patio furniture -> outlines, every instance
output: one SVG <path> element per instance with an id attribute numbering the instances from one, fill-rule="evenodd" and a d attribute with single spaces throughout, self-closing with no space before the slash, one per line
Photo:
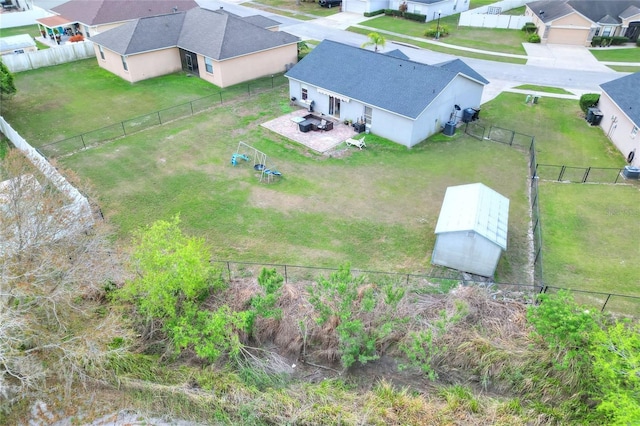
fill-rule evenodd
<path id="1" fill-rule="evenodd" d="M 361 149 L 364 147 L 366 147 L 365 138 L 364 136 L 362 139 L 357 139 L 349 138 L 344 142 L 349 146 L 355 146 Z"/>

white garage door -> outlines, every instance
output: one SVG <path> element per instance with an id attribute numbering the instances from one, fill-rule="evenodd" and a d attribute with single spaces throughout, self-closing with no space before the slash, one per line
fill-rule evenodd
<path id="1" fill-rule="evenodd" d="M 586 44 L 586 40 L 589 33 L 589 29 L 570 29 L 552 28 L 549 32 L 547 43 L 560 44 L 578 45 L 583 46 Z"/>
<path id="2" fill-rule="evenodd" d="M 366 0 L 343 0 L 342 5 L 342 11 L 356 13 L 364 13 L 366 10 Z"/>

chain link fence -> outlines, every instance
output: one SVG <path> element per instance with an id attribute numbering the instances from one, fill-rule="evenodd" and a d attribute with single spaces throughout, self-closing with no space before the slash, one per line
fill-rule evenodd
<path id="1" fill-rule="evenodd" d="M 288 81 L 283 73 L 253 81 L 246 84 L 237 85 L 208 96 L 136 117 L 58 141 L 39 146 L 38 150 L 47 157 L 55 157 L 67 154 L 135 133 L 179 119 L 188 117 L 243 97 L 249 97 L 284 86 Z"/>

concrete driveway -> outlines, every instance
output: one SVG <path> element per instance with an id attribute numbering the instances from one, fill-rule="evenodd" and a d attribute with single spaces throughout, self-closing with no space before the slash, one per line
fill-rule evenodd
<path id="1" fill-rule="evenodd" d="M 527 65 L 539 66 L 544 67 L 551 68 L 572 69 L 584 71 L 592 71 L 615 72 L 605 65 L 597 61 L 595 57 L 590 53 L 586 47 L 582 46 L 554 44 L 546 44 L 522 43 L 528 56 Z"/>

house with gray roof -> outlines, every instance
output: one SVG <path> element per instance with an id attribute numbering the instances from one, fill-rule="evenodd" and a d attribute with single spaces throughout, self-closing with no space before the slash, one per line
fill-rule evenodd
<path id="1" fill-rule="evenodd" d="M 542 0 L 526 3 L 525 16 L 530 16 L 537 29 L 542 43 L 567 44 L 589 46 L 594 36 L 621 36 L 626 37 L 635 42 L 640 34 L 640 0 Z"/>
<path id="2" fill-rule="evenodd" d="M 80 33 L 86 38 L 90 38 L 95 35 L 136 19 L 182 11 L 186 11 L 199 6 L 194 0 L 146 0 L 142 1 L 122 0 L 70 0 L 49 10 L 55 15 L 37 20 L 40 30 L 50 34 L 55 28 L 61 33 Z"/>
<path id="3" fill-rule="evenodd" d="M 285 74 L 289 81 L 290 98 L 300 106 L 313 106 L 314 111 L 341 121 L 349 120 L 366 122 L 366 130 L 410 148 L 430 136 L 441 131 L 447 122 L 459 119 L 458 112 L 467 108 L 479 108 L 484 87 L 489 82 L 459 59 L 433 66 L 336 42 L 324 40 L 296 65 Z"/>
<path id="4" fill-rule="evenodd" d="M 103 68 L 131 82 L 138 81 L 183 70 L 221 87 L 225 87 L 264 76 L 283 72 L 297 63 L 297 37 L 282 31 L 277 31 L 277 22 L 263 17 L 259 19 L 252 17 L 242 18 L 224 11 L 195 8 L 184 12 L 179 12 L 138 19 L 92 37 L 98 63 Z"/>
<path id="5" fill-rule="evenodd" d="M 634 166 L 640 166 L 640 97 L 638 97 L 638 88 L 640 88 L 640 71 L 600 85 L 602 92 L 598 106 L 603 115 L 600 127 L 620 151 L 630 164 Z"/>

